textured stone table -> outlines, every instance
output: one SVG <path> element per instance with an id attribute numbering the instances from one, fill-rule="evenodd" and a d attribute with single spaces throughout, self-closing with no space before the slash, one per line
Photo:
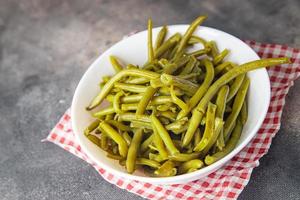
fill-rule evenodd
<path id="1" fill-rule="evenodd" d="M 188 23 L 199 14 L 208 14 L 209 18 L 204 25 L 218 28 L 244 39 L 253 39 L 260 42 L 279 43 L 300 48 L 300 4 L 298 0 L 241 1 L 237 0 L 221 1 L 214 0 L 206 1 L 158 1 L 150 0 L 110 1 L 106 0 L 90 1 L 45 0 L 11 1 L 0 0 L 0 195 L 2 200 L 27 199 L 139 199 L 140 198 L 105 182 L 90 165 L 52 144 L 40 142 L 48 133 L 70 104 L 74 90 L 80 78 L 89 65 L 99 54 L 133 30 L 144 30 L 147 17 L 152 16 L 155 26 L 178 23 Z M 239 199 L 300 199 L 300 163 L 299 159 L 300 151 L 300 121 L 300 82 L 298 81 L 289 93 L 284 111 L 281 129 L 275 138 L 268 154 L 262 159 L 259 167 L 255 169 L 249 184 L 241 195 Z"/>

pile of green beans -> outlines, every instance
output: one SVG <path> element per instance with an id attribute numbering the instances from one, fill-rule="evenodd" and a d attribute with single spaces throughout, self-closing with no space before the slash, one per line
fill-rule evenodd
<path id="1" fill-rule="evenodd" d="M 93 143 L 106 152 L 109 158 L 118 160 L 119 164 L 125 166 L 128 173 L 132 173 L 137 169 L 143 169 L 149 176 L 158 177 L 173 176 L 192 172 L 209 165 L 221 159 L 233 150 L 238 142 L 247 118 L 247 109 L 246 97 L 251 80 L 246 76 L 248 71 L 291 62 L 286 58 L 273 58 L 254 61 L 239 65 L 223 59 L 230 53 L 228 49 L 220 51 L 214 41 L 207 41 L 199 36 L 193 35 L 198 26 L 205 20 L 207 16 L 200 16 L 194 21 L 183 35 L 177 33 L 167 38 L 168 30 L 167 25 L 160 29 L 153 46 L 152 37 L 152 21 L 148 19 L 148 59 L 143 66 L 129 64 L 125 65 L 116 56 L 111 56 L 110 61 L 117 74 L 110 76 L 104 76 L 100 85 L 101 91 L 91 102 L 87 109 L 95 119 L 84 131 L 85 136 Z M 203 47 L 193 52 L 188 49 L 197 43 Z"/>

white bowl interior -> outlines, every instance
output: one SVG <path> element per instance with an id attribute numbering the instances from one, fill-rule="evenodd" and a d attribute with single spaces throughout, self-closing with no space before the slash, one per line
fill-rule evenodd
<path id="1" fill-rule="evenodd" d="M 187 182 L 200 178 L 214 171 L 219 168 L 241 150 L 254 136 L 262 123 L 268 108 L 270 97 L 270 86 L 268 74 L 265 69 L 256 70 L 248 73 L 251 82 L 248 94 L 248 120 L 244 127 L 240 140 L 236 148 L 228 155 L 219 161 L 209 166 L 192 173 L 173 177 L 163 178 L 156 178 L 146 177 L 140 170 L 132 174 L 127 174 L 125 168 L 119 165 L 117 161 L 107 158 L 105 153 L 99 148 L 92 143 L 83 135 L 83 131 L 92 120 L 90 113 L 85 110 L 85 108 L 100 90 L 98 84 L 103 76 L 108 75 L 112 75 L 114 72 L 109 60 L 109 55 L 115 55 L 126 63 L 143 65 L 147 58 L 147 32 L 143 31 L 129 37 L 119 42 L 106 51 L 94 61 L 94 62 L 88 69 L 80 81 L 76 89 L 73 99 L 71 112 L 73 129 L 77 139 L 85 152 L 98 164 L 108 171 L 116 175 L 130 179 L 157 184 L 171 184 Z M 237 38 L 224 32 L 212 28 L 204 27 L 199 27 L 195 34 L 207 40 L 214 40 L 217 44 L 219 49 L 222 50 L 226 48 L 230 50 L 230 55 L 225 59 L 241 64 L 250 61 L 259 59 L 256 53 L 248 46 L 243 42 Z M 178 32 L 183 34 L 189 25 L 174 25 L 168 27 L 168 36 Z M 154 40 L 160 29 L 161 28 L 154 28 L 153 33 Z"/>

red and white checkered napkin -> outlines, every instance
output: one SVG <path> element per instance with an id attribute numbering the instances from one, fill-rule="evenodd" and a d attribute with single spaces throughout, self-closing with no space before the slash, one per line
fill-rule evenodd
<path id="1" fill-rule="evenodd" d="M 271 103 L 266 117 L 260 129 L 254 138 L 243 150 L 224 166 L 220 169 L 204 178 L 189 183 L 165 186 L 158 186 L 147 183 L 143 183 L 136 181 L 132 181 L 117 177 L 96 165 L 83 151 L 75 139 L 74 134 L 72 130 L 70 114 L 68 109 L 61 119 L 48 136 L 46 140 L 56 144 L 86 161 L 92 165 L 100 174 L 107 181 L 131 192 L 146 198 L 153 199 L 236 199 L 248 182 L 250 178 L 253 168 L 259 166 L 259 160 L 269 149 L 272 139 L 280 128 L 280 123 L 283 107 L 285 103 L 285 98 L 288 92 L 289 88 L 293 85 L 293 81 L 297 79 L 300 74 L 300 50 L 294 49 L 286 46 L 270 44 L 263 44 L 252 41 L 246 41 L 258 54 L 261 58 L 277 57 L 281 57 L 285 56 L 291 58 L 293 64 L 272 67 L 268 69 L 269 76 L 271 81 Z"/>

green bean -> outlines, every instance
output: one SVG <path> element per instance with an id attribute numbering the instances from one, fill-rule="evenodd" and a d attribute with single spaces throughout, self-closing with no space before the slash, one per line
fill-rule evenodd
<path id="1" fill-rule="evenodd" d="M 148 62 L 150 62 L 154 60 L 154 53 L 152 39 L 152 20 L 150 19 L 148 19 Z"/>
<path id="2" fill-rule="evenodd" d="M 188 73 L 190 74 L 182 75 L 178 75 L 178 77 L 182 79 L 186 79 L 190 80 L 196 77 L 200 76 L 201 73 Z"/>
<path id="3" fill-rule="evenodd" d="M 174 76 L 163 73 L 160 78 L 162 83 L 167 86 L 173 85 L 179 88 L 187 93 L 191 96 L 196 93 L 197 89 L 198 89 L 199 85 L 192 82 L 188 80 L 182 79 L 176 76 Z"/>
<path id="4" fill-rule="evenodd" d="M 171 110 L 172 112 L 176 112 L 176 107 L 172 106 L 175 104 L 171 103 L 167 103 L 165 104 L 159 105 L 156 107 L 157 111 L 166 111 Z"/>
<path id="5" fill-rule="evenodd" d="M 224 125 L 224 133 L 225 143 L 229 138 L 230 134 L 229 131 L 234 127 L 234 123 L 236 120 L 239 114 L 245 100 L 245 99 L 248 89 L 250 82 L 250 81 L 246 76 L 241 86 L 238 91 L 233 103 L 232 111 L 228 117 L 227 118 Z"/>
<path id="6" fill-rule="evenodd" d="M 138 106 L 138 104 L 136 103 L 133 103 L 129 104 L 123 104 L 121 105 L 121 109 L 122 111 L 126 111 L 137 110 Z M 153 108 L 153 106 L 151 105 L 149 105 L 145 108 L 148 110 L 152 110 Z"/>
<path id="7" fill-rule="evenodd" d="M 239 139 L 242 131 L 242 124 L 239 119 L 238 119 L 235 127 L 232 134 L 225 147 L 223 150 L 216 153 L 212 155 L 207 155 L 204 160 L 206 165 L 210 165 L 224 157 L 232 151 L 238 142 Z"/>
<path id="8" fill-rule="evenodd" d="M 171 154 L 174 154 L 179 152 L 178 150 L 173 143 L 173 142 L 170 136 L 166 130 L 160 122 L 156 117 L 157 116 L 151 115 L 150 117 L 153 128 L 154 126 L 157 130 L 157 131 L 164 142 L 165 145 L 168 150 Z"/>
<path id="9" fill-rule="evenodd" d="M 242 83 L 245 77 L 245 74 L 242 74 L 238 76 L 234 79 L 232 86 L 231 84 L 229 92 L 227 99 L 227 102 L 231 100 L 236 94 Z"/>
<path id="10" fill-rule="evenodd" d="M 115 113 L 115 111 L 113 107 L 111 106 L 106 108 L 105 108 L 93 114 L 94 117 L 98 118 L 106 115 Z"/>
<path id="11" fill-rule="evenodd" d="M 90 124 L 89 125 L 84 131 L 84 135 L 87 136 L 88 135 L 97 128 L 100 122 L 97 118 L 96 120 L 95 120 Z"/>
<path id="12" fill-rule="evenodd" d="M 175 46 L 177 42 L 181 39 L 181 35 L 178 33 L 175 34 L 162 44 L 155 52 L 154 58 L 158 58 L 162 55 L 168 50 Z"/>
<path id="13" fill-rule="evenodd" d="M 210 49 L 208 49 L 204 48 L 206 49 L 201 49 L 188 54 L 190 56 L 196 57 L 196 58 L 204 55 L 208 53 L 209 51 L 210 53 Z"/>
<path id="14" fill-rule="evenodd" d="M 215 127 L 212 133 L 212 134 L 209 139 L 207 145 L 203 148 L 201 153 L 202 155 L 202 157 L 204 157 L 215 143 L 218 138 L 219 135 L 223 128 L 224 123 L 222 119 L 218 118 L 216 118 L 214 127 Z"/>
<path id="15" fill-rule="evenodd" d="M 139 67 L 135 65 L 131 64 L 128 64 L 126 67 L 126 69 L 139 69 Z"/>
<path id="16" fill-rule="evenodd" d="M 183 147 L 187 146 L 191 141 L 193 137 L 195 130 L 198 128 L 204 114 L 196 109 L 194 109 L 192 113 L 192 116 L 190 120 L 189 121 L 189 125 L 187 131 L 184 136 L 183 141 L 182 143 Z"/>
<path id="17" fill-rule="evenodd" d="M 175 176 L 177 172 L 177 168 L 176 170 L 175 165 L 172 161 L 168 160 L 169 161 L 164 162 L 158 169 L 154 171 L 154 174 L 157 176 L 162 177 Z"/>
<path id="18" fill-rule="evenodd" d="M 216 66 L 214 71 L 216 76 L 219 75 L 220 71 L 221 72 L 227 67 L 231 65 L 231 62 L 225 61 L 227 62 L 224 62 Z"/>
<path id="19" fill-rule="evenodd" d="M 126 142 L 128 146 L 129 146 L 132 140 L 131 136 L 129 135 L 127 131 L 124 131 L 122 134 L 122 136 Z"/>
<path id="20" fill-rule="evenodd" d="M 158 79 L 153 79 L 150 81 L 150 85 L 154 88 L 158 88 L 163 86 L 164 85 L 161 81 L 160 78 L 156 78 Z"/>
<path id="21" fill-rule="evenodd" d="M 246 123 L 248 117 L 247 104 L 245 100 L 243 103 L 243 105 L 240 112 L 241 112 L 241 121 L 243 125 Z"/>
<path id="22" fill-rule="evenodd" d="M 145 84 L 149 82 L 150 80 L 148 78 L 142 77 L 135 77 L 129 80 L 126 80 L 125 83 L 132 84 Z"/>
<path id="23" fill-rule="evenodd" d="M 149 159 L 157 162 L 162 162 L 167 160 L 167 158 L 163 158 L 160 154 L 149 153 Z"/>
<path id="24" fill-rule="evenodd" d="M 185 33 L 181 40 L 179 44 L 179 46 L 176 52 L 175 57 L 181 54 L 181 53 L 184 49 L 185 48 L 187 43 L 196 29 L 207 17 L 205 16 L 201 16 L 199 17 L 191 23 L 191 24 Z"/>
<path id="25" fill-rule="evenodd" d="M 180 107 L 183 111 L 187 111 L 188 110 L 188 106 L 186 105 L 184 101 L 183 101 L 179 98 L 177 97 L 174 91 L 174 87 L 175 86 L 171 85 L 170 90 L 172 101 L 174 103 Z"/>
<path id="26" fill-rule="evenodd" d="M 118 92 L 114 97 L 113 103 L 113 107 L 116 113 L 120 114 L 121 112 L 122 114 L 122 110 L 120 108 L 120 99 L 122 95 L 123 97 L 124 93 L 122 92 Z"/>
<path id="27" fill-rule="evenodd" d="M 157 91 L 159 89 L 155 88 L 154 88 L 150 86 L 148 86 L 142 98 L 138 104 L 138 106 L 136 112 L 136 116 L 138 117 L 143 114 L 144 114 L 145 111 L 149 103 L 154 95 Z"/>
<path id="28" fill-rule="evenodd" d="M 198 89 L 194 95 L 192 97 L 188 103 L 188 109 L 186 112 L 182 111 L 179 113 L 177 117 L 178 119 L 183 117 L 187 115 L 197 104 L 200 100 L 205 94 L 212 82 L 214 78 L 214 69 L 212 63 L 207 59 L 206 58 L 203 62 L 206 69 L 206 74 L 205 79 L 202 84 Z M 190 135 L 189 135 L 185 137 L 190 137 Z M 188 142 L 187 140 L 186 142 Z"/>
<path id="29" fill-rule="evenodd" d="M 175 161 L 185 162 L 191 160 L 199 158 L 201 154 L 198 152 L 194 152 L 192 153 L 178 153 L 170 155 L 169 154 L 169 159 Z"/>
<path id="30" fill-rule="evenodd" d="M 109 58 L 112 65 L 115 71 L 118 72 L 122 70 L 123 70 L 123 66 L 119 63 L 116 57 L 112 56 L 109 57 Z"/>
<path id="31" fill-rule="evenodd" d="M 136 164 L 139 165 L 143 165 L 153 168 L 157 169 L 158 168 L 161 166 L 159 162 L 152 160 L 144 158 L 137 158 L 136 160 Z"/>
<path id="32" fill-rule="evenodd" d="M 200 142 L 201 138 L 201 133 L 199 128 L 195 131 L 194 136 L 194 146 L 195 146 Z"/>
<path id="33" fill-rule="evenodd" d="M 164 95 L 171 95 L 170 90 L 170 88 L 166 86 L 159 88 L 159 93 L 160 93 Z M 184 95 L 184 92 L 177 88 L 174 88 L 174 92 L 176 96 L 180 96 Z"/>
<path id="34" fill-rule="evenodd" d="M 151 101 L 151 105 L 158 105 L 168 103 L 170 103 L 172 100 L 170 96 L 158 96 L 154 97 Z"/>
<path id="35" fill-rule="evenodd" d="M 123 70 L 118 73 L 109 80 L 102 89 L 100 93 L 94 98 L 90 105 L 85 109 L 90 110 L 91 110 L 101 104 L 101 103 L 108 94 L 113 87 L 115 82 L 116 82 L 121 79 L 125 76 L 140 76 L 151 79 L 158 78 L 160 75 L 154 72 L 149 71 L 145 70 L 137 69 L 126 69 L 128 70 Z"/>
<path id="36" fill-rule="evenodd" d="M 180 73 L 180 75 L 185 75 L 190 74 L 197 63 L 197 59 L 193 56 L 190 56 L 190 60 L 189 61 L 186 65 L 182 70 Z"/>
<path id="37" fill-rule="evenodd" d="M 166 159 L 168 157 L 168 153 L 165 147 L 162 139 L 157 131 L 157 130 L 154 126 L 153 128 L 153 135 L 154 133 L 153 142 L 155 146 L 156 146 L 159 153 L 163 159 Z"/>
<path id="38" fill-rule="evenodd" d="M 129 147 L 126 162 L 126 168 L 128 173 L 133 173 L 133 172 L 135 169 L 136 158 L 139 150 L 143 134 L 143 133 L 142 129 L 140 129 L 135 132 L 134 133 L 132 140 Z"/>
<path id="39" fill-rule="evenodd" d="M 136 93 L 144 93 L 146 91 L 147 87 L 145 86 L 143 86 L 134 84 L 118 83 L 118 82 L 114 84 L 115 87 L 120 89 L 123 90 Z"/>
<path id="40" fill-rule="evenodd" d="M 226 106 L 226 100 L 228 97 L 229 91 L 230 91 L 228 86 L 226 85 L 225 85 L 221 87 L 217 95 L 216 103 L 217 107 L 216 113 L 216 117 L 223 119 L 224 118 L 224 114 Z M 216 143 L 217 147 L 221 150 L 225 145 L 223 133 L 223 130 L 221 130 Z"/>
<path id="41" fill-rule="evenodd" d="M 182 57 L 174 62 L 167 65 L 165 67 L 163 70 L 164 73 L 168 74 L 172 74 L 177 70 L 183 66 L 189 61 L 190 57 L 189 56 L 186 56 Z"/>
<path id="42" fill-rule="evenodd" d="M 119 161 L 125 158 L 121 157 L 123 156 L 116 155 L 109 153 L 107 153 L 107 157 L 115 160 L 119 160 Z"/>
<path id="43" fill-rule="evenodd" d="M 101 141 L 100 145 L 102 149 L 106 151 L 107 149 L 108 151 L 108 137 L 106 133 L 104 132 L 106 131 L 101 130 Z M 99 128 L 101 129 L 100 126 Z"/>
<path id="44" fill-rule="evenodd" d="M 194 151 L 200 152 L 201 151 L 207 146 L 210 140 L 210 139 L 214 133 L 215 125 L 215 118 L 216 110 L 217 106 L 215 104 L 209 103 L 207 111 L 206 118 L 205 128 L 203 136 L 198 144 L 195 146 Z"/>
<path id="45" fill-rule="evenodd" d="M 229 50 L 228 49 L 224 49 L 221 53 L 214 57 L 213 62 L 214 65 L 218 65 L 229 53 Z"/>
<path id="46" fill-rule="evenodd" d="M 169 111 L 158 111 L 157 114 L 157 116 L 162 116 L 170 120 L 171 121 L 175 121 L 176 117 L 176 113 Z"/>
<path id="47" fill-rule="evenodd" d="M 187 173 L 190 169 L 199 169 L 203 167 L 204 165 L 204 163 L 199 159 L 192 159 L 194 160 L 190 160 L 185 162 L 180 165 L 178 169 L 178 173 L 181 174 Z"/>
<path id="48" fill-rule="evenodd" d="M 140 149 L 141 153 L 145 152 L 148 148 L 148 146 L 152 143 L 154 136 L 152 133 L 146 140 L 145 139 L 141 145 L 141 148 Z"/>
<path id="49" fill-rule="evenodd" d="M 126 125 L 122 123 L 115 120 L 105 120 L 106 122 L 118 129 L 122 131 L 131 131 L 131 129 Z"/>
<path id="50" fill-rule="evenodd" d="M 93 143 L 97 146 L 101 148 L 101 141 L 97 136 L 90 134 L 85 136 Z"/>
<path id="51" fill-rule="evenodd" d="M 219 51 L 215 42 L 214 41 L 210 41 L 206 43 L 205 47 L 212 49 L 211 50 L 211 54 L 214 59 L 219 53 Z"/>
<path id="52" fill-rule="evenodd" d="M 189 43 L 193 44 L 198 43 L 203 44 L 201 45 L 206 46 L 207 41 L 204 39 L 198 36 L 194 35 L 192 35 L 189 41 Z"/>
<path id="53" fill-rule="evenodd" d="M 133 120 L 132 122 L 131 120 L 130 127 L 135 128 L 141 128 L 148 129 L 152 129 L 151 123 L 141 121 Z"/>
<path id="54" fill-rule="evenodd" d="M 107 123 L 105 122 L 101 122 L 99 126 L 100 128 L 104 130 L 107 135 L 114 141 L 118 144 L 118 148 L 121 156 L 124 157 L 128 156 L 127 155 L 128 147 L 126 142 L 120 134 L 113 128 Z"/>
<path id="55" fill-rule="evenodd" d="M 164 40 L 167 33 L 167 27 L 165 26 L 163 26 L 159 32 L 156 39 L 155 44 L 155 49 L 158 49 L 162 44 Z"/>
<path id="56" fill-rule="evenodd" d="M 121 121 L 129 121 L 129 122 L 133 120 L 135 120 L 145 122 L 149 122 L 151 121 L 148 115 L 142 115 L 137 118 L 135 114 L 136 113 L 132 113 L 128 112 L 129 113 L 123 113 L 119 114 L 118 118 L 120 122 Z"/>

